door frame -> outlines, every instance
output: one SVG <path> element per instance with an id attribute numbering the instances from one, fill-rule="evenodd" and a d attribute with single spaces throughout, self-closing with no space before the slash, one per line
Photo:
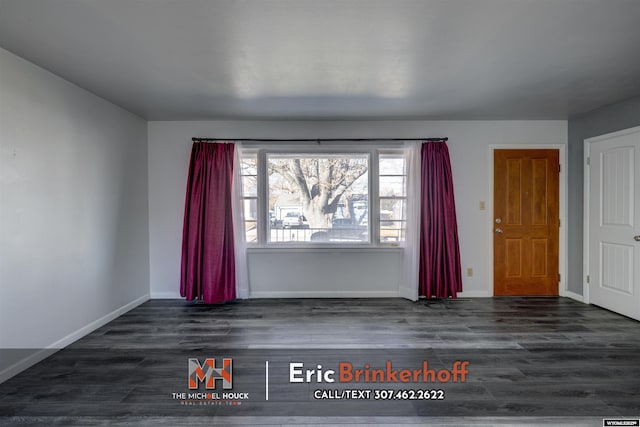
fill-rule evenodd
<path id="1" fill-rule="evenodd" d="M 630 128 L 626 129 L 593 137 L 584 139 L 584 156 L 583 163 L 584 167 L 583 182 L 584 186 L 583 223 L 583 302 L 589 304 L 589 284 L 587 280 L 590 273 L 590 268 L 589 259 L 590 253 L 589 249 L 590 239 L 590 217 L 589 210 L 591 198 L 590 195 L 590 175 L 591 169 L 588 160 L 590 156 L 592 144 L 602 141 L 626 135 L 640 132 L 640 126 Z"/>
<path id="2" fill-rule="evenodd" d="M 493 233 L 494 223 L 494 152 L 495 150 L 510 149 L 535 150 L 538 149 L 557 149 L 559 152 L 559 162 L 561 170 L 559 180 L 559 216 L 560 220 L 559 239 L 559 271 L 561 279 L 558 285 L 558 292 L 559 296 L 572 298 L 583 302 L 582 296 L 572 292 L 568 291 L 567 286 L 567 225 L 567 188 L 568 170 L 566 158 L 566 144 L 490 144 L 489 149 L 489 201 L 490 205 L 487 210 L 489 213 L 487 230 L 489 235 L 489 250 L 492 268 L 489 271 L 489 275 L 491 287 L 491 295 L 495 296 L 493 267 L 494 259 L 494 237 Z"/>

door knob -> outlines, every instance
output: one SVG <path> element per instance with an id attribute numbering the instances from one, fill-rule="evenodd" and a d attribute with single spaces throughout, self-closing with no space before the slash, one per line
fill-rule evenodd
<path id="1" fill-rule="evenodd" d="M 503 232 L 504 231 L 500 228 L 496 228 L 495 231 L 497 234 L 502 234 Z"/>
<path id="2" fill-rule="evenodd" d="M 636 235 L 635 237 L 634 235 L 634 240 L 640 242 L 640 235 Z"/>

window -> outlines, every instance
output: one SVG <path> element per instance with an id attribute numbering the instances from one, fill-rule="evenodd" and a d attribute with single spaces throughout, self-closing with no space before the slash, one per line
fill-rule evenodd
<path id="1" fill-rule="evenodd" d="M 343 246 L 347 245 L 366 246 L 385 244 L 395 245 L 405 240 L 406 226 L 406 174 L 404 157 L 401 150 L 382 150 L 372 147 L 359 147 L 350 152 L 344 148 L 324 147 L 316 153 L 298 149 L 262 149 L 242 152 L 243 202 L 247 243 L 270 246 Z"/>
<path id="2" fill-rule="evenodd" d="M 399 242 L 405 240 L 406 227 L 407 185 L 407 179 L 404 155 L 397 153 L 381 153 L 379 157 L 379 198 L 380 208 L 379 233 L 380 241 L 385 242 Z"/>
<path id="3" fill-rule="evenodd" d="M 268 236 L 268 242 L 369 242 L 369 187 L 368 182 L 369 154 L 267 154 L 268 198 L 270 216 L 273 215 Z"/>
<path id="4" fill-rule="evenodd" d="M 241 158 L 242 199 L 242 207 L 244 211 L 244 226 L 247 243 L 258 243 L 258 202 L 257 179 L 258 175 L 257 160 L 257 152 L 253 152 L 243 152 Z"/>

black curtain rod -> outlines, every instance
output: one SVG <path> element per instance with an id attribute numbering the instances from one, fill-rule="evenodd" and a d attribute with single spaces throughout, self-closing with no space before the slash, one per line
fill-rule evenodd
<path id="1" fill-rule="evenodd" d="M 327 139 L 319 138 L 321 139 L 250 139 L 246 138 L 242 139 L 234 138 L 202 138 L 192 137 L 192 142 L 231 141 L 267 142 L 329 142 L 345 141 L 354 142 L 379 141 L 415 141 L 438 142 L 444 142 L 448 141 L 448 137 L 440 138 L 367 138 L 355 139 L 351 138 Z"/>

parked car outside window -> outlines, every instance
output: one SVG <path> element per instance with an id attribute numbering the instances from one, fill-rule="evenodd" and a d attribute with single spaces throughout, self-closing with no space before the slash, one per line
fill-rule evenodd
<path id="1" fill-rule="evenodd" d="M 349 240 L 364 241 L 368 240 L 368 228 L 366 224 L 358 224 L 353 218 L 334 218 L 332 221 L 332 228 L 328 230 L 330 240 Z"/>
<path id="2" fill-rule="evenodd" d="M 309 224 L 306 218 L 302 213 L 298 212 L 288 212 L 282 220 L 282 224 L 283 228 L 309 228 Z"/>

